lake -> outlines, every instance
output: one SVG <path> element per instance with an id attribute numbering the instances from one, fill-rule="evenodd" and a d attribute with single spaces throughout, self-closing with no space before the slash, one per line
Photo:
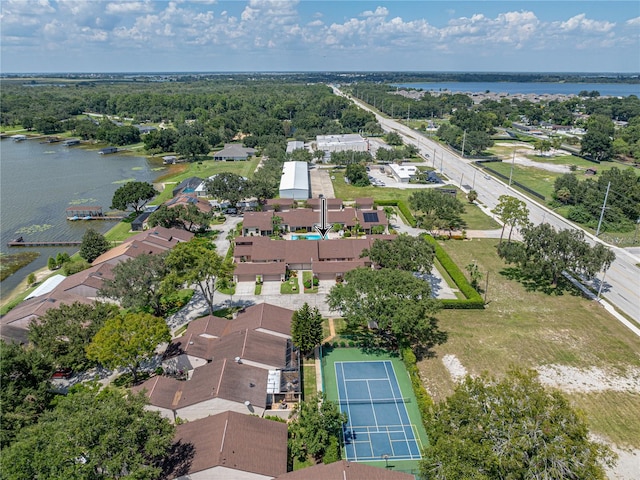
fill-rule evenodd
<path id="1" fill-rule="evenodd" d="M 23 252 L 27 247 L 8 247 L 6 243 L 22 235 L 25 241 L 62 241 L 81 240 L 86 229 L 90 227 L 102 233 L 107 231 L 117 223 L 113 221 L 79 221 L 73 222 L 66 220 L 65 209 L 75 205 L 102 206 L 104 212 L 109 211 L 113 194 L 117 188 L 128 180 L 151 181 L 160 174 L 146 158 L 127 154 L 100 155 L 96 150 L 90 150 L 80 147 L 66 147 L 59 143 L 47 144 L 35 139 L 18 142 L 4 138 L 0 143 L 0 252 L 5 253 Z M 2 295 L 10 293 L 28 274 L 47 265 L 48 258 L 60 252 L 75 253 L 78 247 L 28 247 L 41 253 L 37 259 L 0 283 Z"/>
<path id="2" fill-rule="evenodd" d="M 513 82 L 435 82 L 431 83 L 401 83 L 392 85 L 398 87 L 437 91 L 446 90 L 453 92 L 484 92 L 489 91 L 493 93 L 524 94 L 560 94 L 564 95 L 577 94 L 581 91 L 585 90 L 589 92 L 596 90 L 603 96 L 628 96 L 633 95 L 640 96 L 640 84 L 585 83 L 556 83 L 534 82 L 529 83 Z"/>

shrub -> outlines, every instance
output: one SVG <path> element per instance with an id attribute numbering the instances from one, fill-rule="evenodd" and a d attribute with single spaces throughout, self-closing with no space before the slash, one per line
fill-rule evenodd
<path id="1" fill-rule="evenodd" d="M 356 346 L 354 345 L 356 345 L 354 341 L 349 341 L 348 344 L 348 346 L 352 348 Z"/>
<path id="2" fill-rule="evenodd" d="M 82 259 L 80 260 L 64 263 L 62 267 L 63 273 L 67 276 L 77 273 L 86 269 L 92 266 L 87 262 Z"/>
<path id="3" fill-rule="evenodd" d="M 422 421 L 425 426 L 427 421 L 430 417 L 430 414 L 434 404 L 432 399 L 424 387 L 422 383 L 417 365 L 417 360 L 415 355 L 410 348 L 403 348 L 401 351 L 401 356 L 411 380 L 413 391 L 416 398 Z"/>
<path id="4" fill-rule="evenodd" d="M 345 348 L 346 347 L 346 343 L 345 341 L 341 341 L 339 345 L 340 345 L 341 348 Z"/>
<path id="5" fill-rule="evenodd" d="M 336 462 L 341 459 L 340 448 L 339 442 L 337 437 L 333 436 L 329 438 L 329 443 L 325 451 L 323 459 L 323 464 L 328 464 Z"/>
<path id="6" fill-rule="evenodd" d="M 27 278 L 27 282 L 30 286 L 31 285 L 35 284 L 36 280 L 36 276 L 33 272 L 29 274 Z"/>
<path id="7" fill-rule="evenodd" d="M 305 280 L 304 283 L 304 287 L 307 289 L 311 289 L 313 285 L 312 281 L 310 280 Z"/>

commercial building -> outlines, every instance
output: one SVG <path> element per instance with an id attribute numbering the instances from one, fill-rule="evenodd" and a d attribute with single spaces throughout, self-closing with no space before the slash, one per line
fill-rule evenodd
<path id="1" fill-rule="evenodd" d="M 310 189 L 308 171 L 308 164 L 305 162 L 284 162 L 283 167 L 283 171 L 279 189 L 279 196 L 282 198 L 289 198 L 297 200 L 305 200 L 309 198 Z"/>

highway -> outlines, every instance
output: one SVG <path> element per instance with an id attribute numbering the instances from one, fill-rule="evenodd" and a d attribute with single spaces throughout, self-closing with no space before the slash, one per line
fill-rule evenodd
<path id="1" fill-rule="evenodd" d="M 529 218 L 533 224 L 548 223 L 556 229 L 581 229 L 580 227 L 565 219 L 551 210 L 512 188 L 502 181 L 487 175 L 470 161 L 456 154 L 429 138 L 392 119 L 386 118 L 378 114 L 370 107 L 357 99 L 344 95 L 337 87 L 332 86 L 335 94 L 345 96 L 362 108 L 375 114 L 384 131 L 395 131 L 401 135 L 405 143 L 415 145 L 428 164 L 446 176 L 455 184 L 467 191 L 472 188 L 478 192 L 478 200 L 492 210 L 497 204 L 499 195 L 510 195 L 525 201 L 530 211 Z M 624 249 L 607 245 L 615 252 L 616 259 L 604 276 L 604 283 L 601 294 L 607 301 L 636 322 L 640 324 L 640 268 L 635 265 L 640 263 L 640 258 Z M 586 238 L 592 245 L 596 242 L 604 243 L 589 232 L 584 231 Z M 593 286 L 597 291 L 602 276 L 602 271 Z"/>

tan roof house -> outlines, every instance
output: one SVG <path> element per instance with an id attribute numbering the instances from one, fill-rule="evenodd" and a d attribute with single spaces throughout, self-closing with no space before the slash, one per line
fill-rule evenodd
<path id="1" fill-rule="evenodd" d="M 388 469 L 375 467 L 359 463 L 344 460 L 328 464 L 320 464 L 287 473 L 278 476 L 273 480 L 416 480 L 413 475 Z"/>

